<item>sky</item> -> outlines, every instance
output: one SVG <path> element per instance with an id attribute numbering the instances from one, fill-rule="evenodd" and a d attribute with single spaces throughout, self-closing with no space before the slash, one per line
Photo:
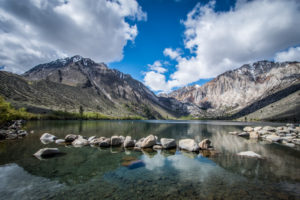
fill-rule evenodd
<path id="1" fill-rule="evenodd" d="M 292 61 L 300 61 L 300 0 L 150 0 L 7 0 L 0 0 L 0 69 L 21 74 L 38 64 L 52 61 L 61 58 L 77 55 L 90 58 L 97 62 L 106 62 L 108 66 L 119 70 L 142 82 L 154 92 L 168 92 L 187 85 L 202 84 L 222 73 L 239 67 L 244 64 L 251 63 L 261 60 L 269 60 L 277 62 Z"/>

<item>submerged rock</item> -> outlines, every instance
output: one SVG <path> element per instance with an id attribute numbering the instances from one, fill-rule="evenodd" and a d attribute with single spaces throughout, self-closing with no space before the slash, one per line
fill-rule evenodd
<path id="1" fill-rule="evenodd" d="M 201 150 L 205 150 L 211 147 L 211 141 L 209 139 L 206 139 L 202 140 L 199 144 L 199 146 Z"/>
<path id="2" fill-rule="evenodd" d="M 150 135 L 148 136 L 143 140 L 141 144 L 141 148 L 149 148 L 153 147 L 156 143 L 156 139 L 154 135 Z"/>
<path id="3" fill-rule="evenodd" d="M 78 136 L 73 134 L 68 134 L 65 138 L 65 142 L 70 143 L 71 143 L 78 138 Z"/>
<path id="4" fill-rule="evenodd" d="M 167 149 L 176 148 L 177 145 L 175 139 L 169 138 L 161 138 L 161 140 L 160 140 L 162 148 Z"/>
<path id="5" fill-rule="evenodd" d="M 42 149 L 41 149 L 34 154 L 34 156 L 40 159 L 43 158 L 51 157 L 56 155 L 61 154 L 61 153 L 58 148 L 44 148 Z"/>
<path id="6" fill-rule="evenodd" d="M 252 151 L 243 151 L 245 152 L 241 152 L 236 155 L 242 156 L 249 157 L 259 158 L 262 158 L 262 156 Z"/>
<path id="7" fill-rule="evenodd" d="M 131 136 L 126 136 L 125 140 L 124 141 L 123 146 L 126 148 L 130 147 L 134 147 L 135 146 L 135 142 L 136 141 L 132 140 Z"/>
<path id="8" fill-rule="evenodd" d="M 53 135 L 48 133 L 44 133 L 40 138 L 40 139 L 43 144 L 47 144 L 55 141 L 56 140 L 56 136 Z"/>
<path id="9" fill-rule="evenodd" d="M 179 141 L 179 148 L 182 149 L 193 152 L 198 151 L 199 151 L 199 147 L 195 141 L 196 140 L 190 139 L 182 139 L 180 140 Z"/>

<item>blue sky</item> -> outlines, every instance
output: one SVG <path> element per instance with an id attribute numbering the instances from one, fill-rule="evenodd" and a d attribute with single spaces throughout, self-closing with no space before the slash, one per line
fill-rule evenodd
<path id="1" fill-rule="evenodd" d="M 184 27 L 181 21 L 186 19 L 188 12 L 192 10 L 199 1 L 202 5 L 208 4 L 209 0 L 164 0 L 138 0 L 139 3 L 143 9 L 143 11 L 147 13 L 147 21 L 143 21 L 137 22 L 138 30 L 138 35 L 134 42 L 129 42 L 127 46 L 124 47 L 124 57 L 121 61 L 109 63 L 109 66 L 129 74 L 136 79 L 143 82 L 144 77 L 143 72 L 148 70 L 147 64 L 151 64 L 156 60 L 167 61 L 169 62 L 167 76 L 175 71 L 175 62 L 167 58 L 163 54 L 163 50 L 167 47 L 183 49 L 188 56 L 189 51 L 185 50 L 183 42 L 184 34 L 183 36 Z M 235 0 L 222 0 L 216 2 L 216 6 L 215 10 L 218 12 L 224 12 L 229 10 L 235 4 Z M 201 79 L 190 84 L 202 84 L 212 79 Z M 132 21 L 128 20 L 129 24 Z"/>
<path id="2" fill-rule="evenodd" d="M 142 82 L 154 92 L 169 92 L 177 88 L 193 84 L 202 84 L 224 72 L 261 60 L 272 60 L 276 62 L 293 61 L 300 61 L 300 0 L 167 0 L 63 0 L 0 0 L 0 66 L 4 66 L 4 70 L 20 74 L 41 63 L 46 63 L 61 58 L 79 55 L 92 59 L 97 62 L 105 62 L 111 67 L 131 75 L 136 79 Z"/>

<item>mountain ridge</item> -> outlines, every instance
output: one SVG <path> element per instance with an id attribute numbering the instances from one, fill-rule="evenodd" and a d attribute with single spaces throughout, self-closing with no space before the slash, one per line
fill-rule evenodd
<path id="1" fill-rule="evenodd" d="M 186 86 L 176 90 L 168 94 L 162 94 L 159 96 L 171 97 L 183 102 L 188 102 L 193 103 L 207 111 L 206 115 L 209 116 L 221 117 L 235 114 L 253 103 L 288 87 L 300 82 L 300 62 L 290 62 L 276 63 L 269 61 L 258 61 L 258 62 L 243 65 L 239 68 L 227 71 L 219 75 L 215 78 L 201 86 Z"/>
<path id="2" fill-rule="evenodd" d="M 2 84 L 7 86 L 8 90 L 0 90 L 0 93 L 12 102 L 28 107 L 30 103 L 37 104 L 39 98 L 33 96 L 26 91 L 30 90 L 37 94 L 44 93 L 45 99 L 38 105 L 47 108 L 54 108 L 57 110 L 63 110 L 76 112 L 81 105 L 88 111 L 92 111 L 103 112 L 109 115 L 132 115 L 136 114 L 148 118 L 165 118 L 178 116 L 178 109 L 180 114 L 187 114 L 182 108 L 186 105 L 177 101 L 173 102 L 173 107 L 166 106 L 164 102 L 145 86 L 140 82 L 134 79 L 129 75 L 121 72 L 115 69 L 110 69 L 103 63 L 97 63 L 88 58 L 84 58 L 80 56 L 73 56 L 73 57 L 62 59 L 38 65 L 27 71 L 21 76 L 4 73 L 1 74 Z M 15 88 L 13 83 L 8 81 L 13 78 L 22 85 L 28 89 L 22 90 L 22 87 Z M 31 101 L 26 103 L 26 99 L 20 102 L 18 99 L 22 99 L 18 94 L 25 96 Z M 62 103 L 56 100 L 50 95 L 51 93 L 60 98 Z M 56 88 L 59 88 L 66 93 L 62 94 Z M 82 95 L 90 98 L 83 100 Z M 15 91 L 13 96 L 9 90 Z M 43 91 L 38 86 L 44 86 Z M 51 101 L 55 102 L 55 105 L 51 105 Z M 51 87 L 55 87 L 53 90 Z"/>
<path id="3" fill-rule="evenodd" d="M 78 112 L 79 107 L 83 106 L 86 111 L 99 112 L 107 115 L 118 116 L 131 116 L 136 115 L 151 119 L 152 118 L 160 119 L 175 118 L 189 115 L 195 118 L 216 118 L 227 119 L 240 118 L 266 106 L 273 103 L 299 90 L 300 76 L 300 62 L 292 62 L 276 63 L 268 61 L 260 61 L 250 64 L 243 65 L 239 68 L 227 71 L 201 86 L 196 85 L 183 87 L 168 94 L 156 95 L 141 82 L 134 79 L 128 74 L 123 73 L 115 69 L 111 69 L 104 63 L 97 63 L 90 59 L 77 56 L 60 59 L 47 63 L 37 65 L 21 75 L 0 71 L 1 84 L 0 93 L 9 101 L 18 107 L 24 107 L 32 111 L 42 112 L 52 110 L 60 110 Z M 275 98 L 271 99 L 272 95 L 279 93 Z"/>

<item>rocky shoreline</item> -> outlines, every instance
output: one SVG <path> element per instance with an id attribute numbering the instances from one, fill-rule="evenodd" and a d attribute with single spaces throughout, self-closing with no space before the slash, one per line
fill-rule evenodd
<path id="1" fill-rule="evenodd" d="M 111 147 L 121 147 L 127 149 L 131 149 L 139 151 L 150 149 L 155 150 L 168 150 L 177 149 L 177 147 L 181 150 L 189 152 L 194 152 L 198 153 L 199 151 L 204 150 L 213 151 L 214 149 L 209 139 L 205 139 L 198 143 L 193 139 L 182 139 L 178 141 L 178 146 L 175 139 L 169 138 L 162 138 L 159 140 L 157 136 L 152 135 L 142 138 L 138 140 L 134 140 L 131 136 L 113 136 L 109 138 L 105 137 L 98 137 L 92 136 L 88 138 L 83 136 L 79 135 L 70 134 L 66 135 L 64 139 L 58 139 L 53 135 L 49 133 L 45 133 L 40 137 L 41 143 L 46 144 L 53 143 L 65 145 L 71 145 L 75 147 L 80 147 L 87 146 L 108 148 Z M 40 159 L 49 157 L 57 155 L 61 153 L 58 148 L 43 148 L 36 152 L 34 156 Z"/>
<path id="2" fill-rule="evenodd" d="M 245 137 L 254 140 L 263 140 L 270 143 L 276 143 L 281 144 L 288 147 L 295 148 L 298 144 L 300 147 L 300 126 L 297 126 L 293 124 L 286 124 L 286 126 L 282 126 L 276 127 L 267 126 L 261 127 L 262 126 L 253 127 L 247 126 L 243 128 L 243 132 L 229 132 L 229 134 L 236 135 L 241 137 Z"/>
<path id="3" fill-rule="evenodd" d="M 0 133 L 0 140 L 8 140 L 19 139 L 24 137 L 28 134 L 26 130 L 22 129 L 22 126 L 27 122 L 24 120 L 15 120 L 5 124 L 2 128 L 1 126 Z"/>

